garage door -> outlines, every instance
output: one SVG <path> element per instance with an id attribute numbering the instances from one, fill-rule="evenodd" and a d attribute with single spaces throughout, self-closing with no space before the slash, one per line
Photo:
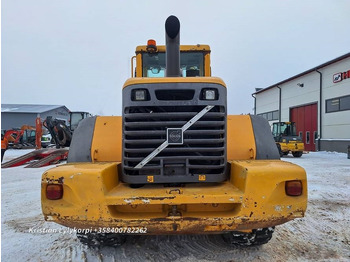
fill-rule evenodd
<path id="1" fill-rule="evenodd" d="M 307 151 L 315 151 L 316 147 L 316 140 L 318 135 L 317 130 L 317 103 L 314 104 L 293 108 L 290 111 L 290 115 L 291 121 L 296 123 L 297 133 L 302 137 L 306 152 Z"/>

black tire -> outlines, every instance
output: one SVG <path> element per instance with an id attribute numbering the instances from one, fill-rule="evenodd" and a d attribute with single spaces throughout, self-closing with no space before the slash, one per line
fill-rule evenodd
<path id="1" fill-rule="evenodd" d="M 107 246 L 114 247 L 121 246 L 126 240 L 126 236 L 121 234 L 109 233 L 90 233 L 84 234 L 86 233 L 77 233 L 77 237 L 80 241 L 81 243 L 90 247 L 100 247 Z"/>
<path id="2" fill-rule="evenodd" d="M 281 147 L 279 143 L 276 143 L 279 153 L 280 157 L 283 157 L 284 153 L 282 152 Z"/>
<path id="3" fill-rule="evenodd" d="M 237 232 L 230 232 L 223 234 L 224 241 L 228 244 L 232 246 L 255 246 L 262 245 L 267 243 L 271 240 L 273 232 L 274 232 L 274 227 L 270 227 L 268 228 L 254 229 L 251 233 Z"/>
<path id="4" fill-rule="evenodd" d="M 292 152 L 293 157 L 301 157 L 303 153 L 302 151 L 298 151 L 296 152 Z"/>

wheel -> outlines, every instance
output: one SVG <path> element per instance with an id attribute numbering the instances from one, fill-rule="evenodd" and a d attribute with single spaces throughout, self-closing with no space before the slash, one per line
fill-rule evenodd
<path id="1" fill-rule="evenodd" d="M 292 152 L 292 155 L 295 157 L 301 157 L 303 153 L 302 151 L 298 151 L 296 152 Z"/>
<path id="2" fill-rule="evenodd" d="M 289 154 L 288 150 L 287 152 L 283 152 L 283 155 L 288 155 Z"/>
<path id="3" fill-rule="evenodd" d="M 255 246 L 262 245 L 268 243 L 271 238 L 274 231 L 274 227 L 268 227 L 270 228 L 266 228 L 254 229 L 251 233 L 237 232 L 230 232 L 223 234 L 224 241 L 230 245 L 233 246 Z"/>
<path id="4" fill-rule="evenodd" d="M 109 233 L 86 233 L 88 234 L 82 233 L 77 233 L 77 237 L 80 241 L 81 243 L 90 247 L 96 247 L 109 246 L 114 247 L 121 246 L 126 240 L 126 236 L 121 234 Z"/>

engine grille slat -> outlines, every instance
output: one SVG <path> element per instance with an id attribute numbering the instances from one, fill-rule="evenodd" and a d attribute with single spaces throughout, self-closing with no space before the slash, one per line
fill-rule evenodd
<path id="1" fill-rule="evenodd" d="M 225 148 L 223 147 L 211 147 L 207 148 L 201 147 L 187 147 L 181 148 L 167 147 L 159 154 L 162 155 L 162 153 L 177 152 L 185 152 L 183 153 L 190 152 L 213 152 L 224 151 Z M 155 148 L 140 148 L 134 149 L 126 148 L 125 147 L 124 152 L 129 153 L 149 153 L 153 152 Z"/>
<path id="2" fill-rule="evenodd" d="M 141 128 L 147 128 L 146 130 L 153 127 L 165 127 L 163 126 L 170 127 L 181 127 L 187 123 L 187 121 L 155 121 L 151 122 L 127 122 L 123 125 L 126 127 L 137 128 L 143 129 Z M 212 127 L 225 125 L 225 121 L 198 121 L 192 125 L 195 127 Z"/>
<path id="3" fill-rule="evenodd" d="M 145 113 L 125 114 L 124 117 L 129 121 L 143 121 L 146 119 L 170 119 L 168 118 L 177 119 L 189 119 L 196 115 L 196 112 L 173 112 L 171 113 Z M 212 113 L 208 112 L 205 116 L 205 119 L 216 118 L 220 117 L 224 118 L 225 117 L 225 113 L 221 112 L 216 112 Z"/>
<path id="4" fill-rule="evenodd" d="M 226 142 L 224 138 L 220 138 L 218 139 L 184 139 L 184 144 L 214 144 Z M 155 139 L 139 140 L 141 139 L 134 140 L 126 139 L 124 140 L 125 144 L 134 145 L 145 145 L 150 144 L 150 145 L 154 144 L 158 144 L 158 145 L 164 142 L 164 139 Z"/>
<path id="5" fill-rule="evenodd" d="M 192 160 L 199 160 L 197 159 L 204 160 L 218 160 L 222 159 L 222 156 L 188 156 L 187 159 Z M 158 161 L 162 159 L 165 160 L 169 159 L 174 160 L 179 160 L 183 159 L 183 156 L 167 156 L 157 157 L 158 156 L 154 157 L 152 161 Z M 135 165 L 144 159 L 143 157 L 125 157 L 124 160 L 135 162 Z"/>
<path id="6" fill-rule="evenodd" d="M 143 132 L 145 131 L 135 130 L 131 131 L 127 130 L 124 130 L 124 134 L 127 136 L 138 136 L 136 137 L 145 136 L 161 135 L 165 136 L 166 134 L 166 130 L 147 130 L 147 133 Z M 186 137 L 186 135 L 194 135 L 194 134 L 199 136 L 208 135 L 223 135 L 225 134 L 225 130 L 223 129 L 220 129 L 216 130 L 188 130 L 184 133 L 184 137 Z"/>

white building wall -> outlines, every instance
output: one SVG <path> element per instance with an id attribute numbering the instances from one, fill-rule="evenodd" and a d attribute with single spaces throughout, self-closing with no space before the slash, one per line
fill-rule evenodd
<path id="1" fill-rule="evenodd" d="M 326 67 L 319 70 L 323 75 L 323 92 L 322 96 L 323 100 L 322 117 L 322 139 L 350 139 L 350 110 L 336 112 L 326 113 L 326 100 L 343 96 L 350 95 L 350 79 L 345 79 L 342 81 L 337 83 L 333 83 L 333 75 L 340 72 L 345 72 L 350 70 L 350 58 L 348 58 L 343 60 Z"/>
<path id="2" fill-rule="evenodd" d="M 256 113 L 257 115 L 273 111 L 279 110 L 279 89 L 277 88 L 271 88 L 273 89 L 267 90 L 267 91 L 257 95 L 256 103 Z M 271 127 L 274 122 L 278 122 L 278 119 L 270 121 L 269 122 Z"/>
<path id="3" fill-rule="evenodd" d="M 281 121 L 290 121 L 290 108 L 301 106 L 318 102 L 319 98 L 320 78 L 318 72 L 314 72 L 298 78 L 290 81 L 281 85 L 282 89 L 282 104 L 281 117 Z M 303 84 L 303 87 L 301 87 L 297 84 Z"/>
<path id="4" fill-rule="evenodd" d="M 262 93 L 257 94 L 256 105 L 256 114 L 259 114 L 277 110 L 279 109 L 279 92 L 278 88 L 273 88 L 271 89 L 266 91 Z"/>

